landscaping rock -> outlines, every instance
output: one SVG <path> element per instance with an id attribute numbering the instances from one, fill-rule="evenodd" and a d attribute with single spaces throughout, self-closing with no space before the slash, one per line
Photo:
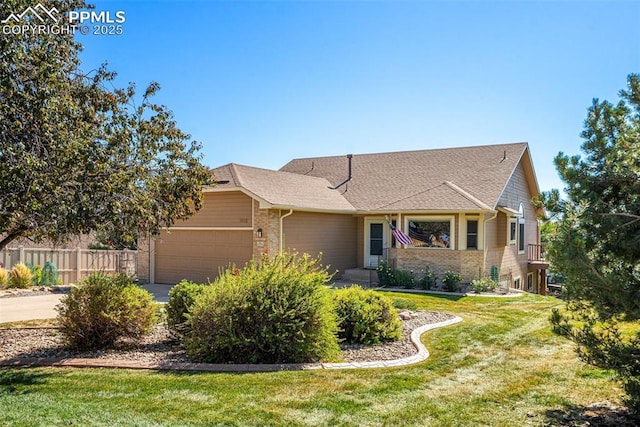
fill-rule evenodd
<path id="1" fill-rule="evenodd" d="M 166 324 L 162 323 L 155 326 L 151 334 L 138 343 L 125 340 L 118 341 L 115 349 L 91 352 L 72 351 L 64 348 L 61 334 L 57 328 L 14 328 L 0 329 L 0 361 L 18 358 L 87 358 L 107 360 L 127 360 L 135 362 L 190 362 L 185 352 L 170 334 Z M 341 345 L 341 357 L 348 362 L 362 362 L 384 360 L 393 360 L 414 355 L 418 352 L 409 339 L 412 330 L 424 325 L 444 321 L 455 317 L 449 314 L 428 312 L 417 312 L 408 320 L 403 321 L 403 336 L 401 340 L 373 346 L 355 345 Z"/>

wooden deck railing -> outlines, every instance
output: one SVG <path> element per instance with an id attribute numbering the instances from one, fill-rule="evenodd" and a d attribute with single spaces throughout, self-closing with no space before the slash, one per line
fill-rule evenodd
<path id="1" fill-rule="evenodd" d="M 531 261 L 545 261 L 545 247 L 544 245 L 536 244 L 529 244 L 528 247 L 528 260 Z"/>

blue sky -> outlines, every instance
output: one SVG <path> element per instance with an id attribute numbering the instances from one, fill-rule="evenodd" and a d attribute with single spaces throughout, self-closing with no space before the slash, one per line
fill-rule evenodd
<path id="1" fill-rule="evenodd" d="M 578 154 L 586 111 L 594 98 L 616 101 L 629 73 L 640 71 L 640 1 L 447 2 L 443 1 L 272 1 L 252 2 L 158 1 L 93 1 L 97 10 L 126 12 L 122 35 L 77 35 L 86 48 L 81 56 L 85 72 L 105 61 L 118 73 L 118 85 L 134 82 L 142 89 L 152 80 L 163 87 L 156 100 L 172 109 L 179 126 L 203 144 L 204 164 L 213 167 L 232 162 L 276 170 L 292 158 L 420 149 L 529 141 L 541 190 L 562 187 L 552 162 L 558 151 Z"/>

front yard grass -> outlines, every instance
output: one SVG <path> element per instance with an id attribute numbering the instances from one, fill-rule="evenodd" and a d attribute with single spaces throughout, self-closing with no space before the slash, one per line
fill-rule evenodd
<path id="1" fill-rule="evenodd" d="M 320 371 L 243 374 L 224 374 L 95 369 L 0 369 L 0 424 L 16 426 L 66 425 L 117 426 L 194 426 L 198 425 L 265 426 L 530 426 L 557 425 L 562 414 L 604 400 L 619 404 L 621 391 L 608 372 L 587 366 L 576 360 L 571 343 L 552 334 L 547 318 L 551 308 L 562 305 L 556 298 L 531 295 L 509 299 L 478 297 L 435 296 L 389 293 L 392 298 L 401 297 L 415 301 L 419 308 L 452 313 L 463 317 L 463 323 L 425 333 L 423 340 L 431 354 L 427 361 L 409 367 L 374 370 Z"/>

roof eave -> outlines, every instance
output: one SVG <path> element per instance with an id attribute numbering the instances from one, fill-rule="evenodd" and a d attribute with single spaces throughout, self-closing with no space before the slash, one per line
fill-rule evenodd
<path id="1" fill-rule="evenodd" d="M 373 214 L 377 215 L 386 214 L 395 214 L 399 213 L 404 214 L 451 214 L 455 214 L 459 213 L 470 214 L 495 213 L 497 210 L 489 209 L 409 209 L 405 210 L 401 209 L 395 210 L 358 210 L 357 213 L 366 215 L 367 214 Z"/>

